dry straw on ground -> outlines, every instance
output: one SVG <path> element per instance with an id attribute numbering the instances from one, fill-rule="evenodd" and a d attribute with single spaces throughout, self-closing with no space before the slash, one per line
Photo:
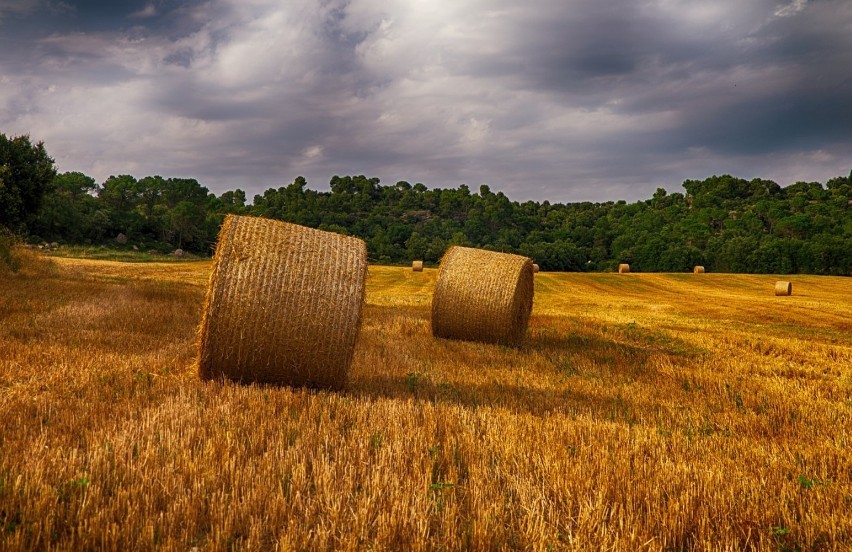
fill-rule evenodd
<path id="1" fill-rule="evenodd" d="M 534 273 L 538 273 L 540 270 L 540 269 L 539 265 L 534 263 L 533 266 L 533 271 Z"/>
<path id="2" fill-rule="evenodd" d="M 788 296 L 792 295 L 792 283 L 788 281 L 780 281 L 775 284 L 774 292 L 776 296 Z"/>
<path id="3" fill-rule="evenodd" d="M 270 383 L 340 389 L 345 386 L 361 321 L 367 267 L 366 246 L 362 240 L 282 222 L 252 217 L 228 216 L 221 227 L 200 328 L 199 351 L 199 375 L 204 379 L 226 377 L 237 381 Z"/>
<path id="4" fill-rule="evenodd" d="M 412 270 L 415 272 L 422 272 L 423 270 L 423 261 L 421 260 L 416 260 L 412 262 Z"/>
<path id="5" fill-rule="evenodd" d="M 696 265 L 693 270 L 693 273 L 696 274 L 701 274 L 705 273 L 705 269 L 704 266 Z"/>
<path id="6" fill-rule="evenodd" d="M 525 334 L 532 308 L 534 291 L 532 262 L 528 257 L 463 247 L 453 246 L 445 254 L 441 261 L 439 274 L 433 296 L 431 321 L 433 336 L 504 344 L 514 346 L 521 344 Z"/>
<path id="7" fill-rule="evenodd" d="M 628 273 L 630 272 L 630 268 L 629 264 L 623 263 L 622 263 L 618 265 L 618 273 Z"/>

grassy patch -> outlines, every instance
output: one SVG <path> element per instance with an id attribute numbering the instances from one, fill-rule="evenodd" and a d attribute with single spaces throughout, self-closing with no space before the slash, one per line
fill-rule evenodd
<path id="1" fill-rule="evenodd" d="M 138 251 L 130 249 L 120 249 L 101 246 L 61 246 L 61 247 L 43 252 L 45 256 L 56 257 L 101 260 L 127 262 L 182 262 L 198 260 L 200 257 L 190 254 L 186 254 L 182 257 L 177 257 L 166 253 L 150 251 Z"/>

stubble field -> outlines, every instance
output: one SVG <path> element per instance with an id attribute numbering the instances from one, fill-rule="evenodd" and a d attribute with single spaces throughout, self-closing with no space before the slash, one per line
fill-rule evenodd
<path id="1" fill-rule="evenodd" d="M 851 550 L 852 539 L 852 278 L 793 276 L 793 297 L 774 297 L 775 277 L 720 274 L 537 274 L 535 303 L 527 342 L 521 349 L 433 339 L 428 311 L 437 271 L 370 266 L 365 313 L 347 390 L 341 393 L 199 381 L 195 369 L 195 334 L 211 263 L 133 263 L 56 259 L 50 264 L 33 261 L 20 273 L 0 275 L 0 549 L 335 550 L 347 549 L 718 550 Z"/>

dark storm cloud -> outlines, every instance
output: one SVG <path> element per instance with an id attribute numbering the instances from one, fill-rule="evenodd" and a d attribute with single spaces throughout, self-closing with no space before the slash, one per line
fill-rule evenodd
<path id="1" fill-rule="evenodd" d="M 736 43 L 738 37 L 733 29 L 723 28 L 722 22 L 712 21 L 689 28 L 671 10 L 633 1 L 601 2 L 584 0 L 580 2 L 554 4 L 548 12 L 518 10 L 499 37 L 506 44 L 493 56 L 470 56 L 466 70 L 485 76 L 506 76 L 516 79 L 519 85 L 537 89 L 549 89 L 571 95 L 589 96 L 593 102 L 604 103 L 612 95 L 629 93 L 634 86 L 687 77 L 697 72 L 712 70 L 725 70 L 737 65 L 743 48 Z"/>
<path id="2" fill-rule="evenodd" d="M 0 1 L 0 132 L 27 132 L 45 141 L 61 170 L 84 170 L 99 179 L 118 172 L 194 176 L 217 192 L 239 185 L 253 194 L 303 175 L 320 189 L 333 174 L 369 174 L 390 182 L 401 179 L 437 186 L 487 183 L 517 199 L 586 200 L 648 197 L 658 185 L 674 191 L 682 180 L 723 172 L 772 178 L 785 185 L 797 179 L 820 180 L 848 172 L 852 147 L 847 128 L 852 127 L 852 4 L 840 0 L 739 2 L 543 0 L 527 3 L 498 0 L 412 2 L 376 0 L 295 1 L 254 0 L 74 2 Z"/>
<path id="3" fill-rule="evenodd" d="M 705 148 L 726 156 L 767 154 L 814 150 L 850 143 L 848 130 L 852 124 L 852 87 L 849 82 L 852 65 L 852 46 L 849 11 L 837 3 L 827 2 L 809 11 L 805 10 L 793 17 L 774 18 L 741 38 L 739 47 L 727 52 L 720 47 L 711 58 L 691 57 L 689 73 L 685 75 L 670 74 L 670 79 L 625 102 L 621 109 L 626 112 L 655 111 L 670 105 L 681 111 L 678 127 L 655 140 L 659 151 L 677 151 L 678 146 L 690 148 Z M 718 84 L 702 90 L 701 76 L 716 78 Z M 840 24 L 829 25 L 827 19 L 839 12 L 847 15 Z M 670 94 L 670 86 L 679 82 L 689 88 Z"/>
<path id="4" fill-rule="evenodd" d="M 744 101 L 710 111 L 696 114 L 685 123 L 680 132 L 672 135 L 669 145 L 674 146 L 678 143 L 691 147 L 709 147 L 726 155 L 748 154 L 783 153 L 801 150 L 816 150 L 828 143 L 849 143 L 852 124 L 852 91 L 847 86 L 845 92 L 839 88 L 793 92 Z"/>

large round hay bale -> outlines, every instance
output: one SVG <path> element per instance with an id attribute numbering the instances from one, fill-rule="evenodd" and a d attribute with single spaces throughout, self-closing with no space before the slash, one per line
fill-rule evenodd
<path id="1" fill-rule="evenodd" d="M 269 219 L 231 215 L 226 218 L 220 231 L 199 332 L 199 374 L 202 379 L 228 378 L 236 381 L 267 383 L 339 389 L 345 386 L 361 321 L 367 267 L 366 248 L 363 240 Z"/>
<path id="2" fill-rule="evenodd" d="M 705 273 L 705 269 L 704 266 L 696 265 L 693 270 L 693 273 L 696 274 L 701 274 Z"/>
<path id="3" fill-rule="evenodd" d="M 788 296 L 792 295 L 792 283 L 788 281 L 780 281 L 775 284 L 774 292 L 776 296 Z"/>
<path id="4" fill-rule="evenodd" d="M 625 263 L 622 263 L 618 264 L 618 273 L 628 273 L 630 272 L 630 268 L 629 264 Z"/>
<path id="5" fill-rule="evenodd" d="M 516 346 L 521 343 L 525 335 L 533 303 L 534 287 L 532 261 L 527 257 L 464 247 L 452 246 L 441 260 L 439 273 L 433 296 L 431 321 L 433 335 L 439 337 L 495 343 Z"/>
<path id="6" fill-rule="evenodd" d="M 538 273 L 540 270 L 540 268 L 538 264 L 533 263 L 533 271 L 534 273 Z"/>
<path id="7" fill-rule="evenodd" d="M 412 262 L 412 270 L 415 272 L 422 272 L 423 270 L 423 261 L 421 260 L 416 260 Z"/>

